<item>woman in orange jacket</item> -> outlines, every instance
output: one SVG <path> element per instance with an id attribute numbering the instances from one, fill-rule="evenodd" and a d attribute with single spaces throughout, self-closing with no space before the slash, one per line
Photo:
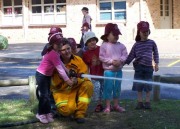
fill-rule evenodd
<path id="1" fill-rule="evenodd" d="M 71 78 L 75 84 L 73 86 L 69 86 L 61 77 L 60 78 L 57 72 L 54 72 L 51 82 L 51 89 L 55 102 L 57 109 L 57 110 L 61 115 L 65 116 L 69 116 L 73 115 L 74 116 L 77 123 L 84 123 L 85 121 L 84 117 L 91 99 L 93 91 L 93 85 L 91 81 L 87 78 L 83 78 L 73 77 Z M 71 49 L 70 42 L 69 44 L 68 39 L 63 45 L 60 52 L 61 54 L 61 58 L 67 69 L 72 70 L 73 70 L 78 74 L 83 73 L 87 74 L 88 73 L 88 69 L 86 65 L 81 58 L 72 54 Z"/>

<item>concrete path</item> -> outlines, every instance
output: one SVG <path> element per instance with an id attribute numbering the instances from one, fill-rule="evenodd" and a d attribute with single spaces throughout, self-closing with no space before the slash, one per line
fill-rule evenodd
<path id="1" fill-rule="evenodd" d="M 0 71 L 1 69 L 0 76 L 0 80 L 27 78 L 30 76 L 35 74 L 35 71 L 41 59 L 42 58 L 40 54 L 45 44 L 41 43 L 21 43 L 19 44 L 10 44 L 7 50 L 0 50 Z M 0 99 L 11 99 L 15 98 L 16 99 L 20 98 L 24 98 L 28 99 L 29 97 L 28 86 L 16 86 L 12 87 L 4 87 L 0 88 Z M 136 99 L 136 92 L 132 92 L 131 90 L 132 86 L 132 83 L 123 82 L 122 85 L 122 93 L 121 98 L 124 99 Z M 176 89 L 170 88 L 162 88 L 161 91 L 161 98 L 166 99 L 180 99 L 179 95 L 180 91 Z M 175 55 L 178 55 L 179 57 L 179 53 L 178 53 L 180 49 L 175 48 L 174 51 L 174 57 L 173 55 L 172 57 L 173 53 L 165 58 L 178 58 L 176 59 L 180 58 Z M 133 79 L 133 72 L 129 73 L 124 72 L 124 77 Z M 176 72 L 180 71 L 180 69 L 179 71 L 177 66 Z M 132 67 L 128 68 L 128 69 L 132 70 Z M 165 53 L 165 51 L 162 52 L 161 54 Z M 12 71 L 8 71 L 9 68 Z"/>

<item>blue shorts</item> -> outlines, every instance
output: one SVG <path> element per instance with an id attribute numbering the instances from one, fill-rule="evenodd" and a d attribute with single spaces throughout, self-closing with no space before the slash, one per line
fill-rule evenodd
<path id="1" fill-rule="evenodd" d="M 134 68 L 135 70 L 134 79 L 136 80 L 151 81 L 152 81 L 153 73 L 153 67 L 151 66 L 147 66 L 139 64 L 137 64 L 137 66 L 136 64 Z M 132 90 L 134 91 L 143 92 L 141 91 L 149 92 L 147 91 L 152 91 L 152 84 L 145 83 L 135 82 L 133 84 Z"/>
<path id="2" fill-rule="evenodd" d="M 103 94 L 103 98 L 106 100 L 117 99 L 120 97 L 121 87 L 121 81 L 119 80 L 105 79 L 104 82 Z M 120 78 L 121 80 L 122 76 L 122 70 L 116 71 L 105 70 L 104 72 L 104 76 L 107 77 L 111 77 Z"/>

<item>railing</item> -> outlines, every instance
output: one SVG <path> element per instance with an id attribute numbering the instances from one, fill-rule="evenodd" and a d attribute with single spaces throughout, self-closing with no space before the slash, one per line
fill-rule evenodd
<path id="1" fill-rule="evenodd" d="M 35 76 L 29 76 L 29 78 L 28 79 L 24 79 L 8 80 L 0 80 L 0 87 L 13 86 L 20 86 L 29 85 L 29 90 L 30 102 L 35 102 L 36 98 L 36 86 L 37 88 Z M 161 82 L 172 83 L 176 83 L 180 84 L 180 76 L 166 76 L 154 75 L 153 77 L 153 81 L 156 82 Z M 154 85 L 153 88 L 153 101 L 160 101 L 160 85 Z"/>
<path id="2" fill-rule="evenodd" d="M 36 98 L 36 86 L 37 88 L 35 76 L 29 76 L 29 78 L 27 79 L 22 79 L 8 80 L 0 80 L 0 87 L 5 87 L 9 86 L 7 87 L 12 86 L 22 86 L 29 85 L 29 92 L 30 102 L 33 102 L 31 103 L 35 102 Z"/>

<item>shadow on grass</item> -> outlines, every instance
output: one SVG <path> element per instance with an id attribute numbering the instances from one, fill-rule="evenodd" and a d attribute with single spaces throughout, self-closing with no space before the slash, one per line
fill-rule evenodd
<path id="1" fill-rule="evenodd" d="M 95 102 L 91 102 L 88 109 L 86 117 L 86 121 L 85 124 L 77 124 L 72 118 L 66 117 L 56 117 L 54 122 L 53 123 L 45 124 L 40 124 L 42 123 L 36 121 L 35 116 L 35 114 L 37 110 L 37 103 L 34 105 L 22 100 L 19 103 L 15 100 L 13 100 L 17 102 L 1 102 L 1 114 L 0 123 L 7 123 L 23 121 L 30 120 L 34 120 L 35 123 L 20 125 L 22 126 L 15 126 L 7 128 L 9 129 L 16 129 L 20 128 L 33 129 L 49 129 L 53 128 L 62 129 L 166 129 L 164 128 L 171 129 L 179 129 L 180 125 L 179 120 L 180 122 L 180 100 L 162 100 L 159 102 L 152 102 L 152 110 L 133 110 L 136 105 L 136 101 L 132 100 L 122 100 L 121 105 L 126 108 L 127 111 L 123 113 L 112 112 L 108 115 L 101 112 L 102 113 L 94 113 L 94 108 L 96 104 Z M 9 115 L 9 117 L 5 118 L 6 115 Z"/>

